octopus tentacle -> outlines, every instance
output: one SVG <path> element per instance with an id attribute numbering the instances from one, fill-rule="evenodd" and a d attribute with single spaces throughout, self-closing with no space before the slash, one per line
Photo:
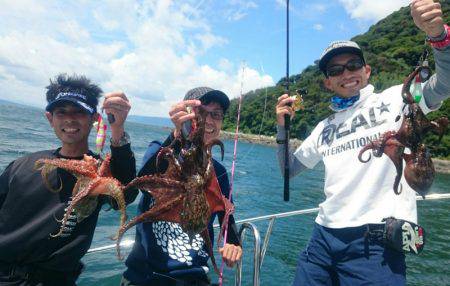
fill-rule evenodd
<path id="1" fill-rule="evenodd" d="M 159 177 L 152 175 L 146 175 L 148 176 L 143 176 L 135 178 L 124 187 L 124 191 L 126 191 L 133 188 L 144 189 L 151 193 L 152 191 L 150 190 L 165 187 L 171 187 L 178 188 L 182 189 L 184 186 L 181 182 L 171 179 L 160 177 Z"/>
<path id="2" fill-rule="evenodd" d="M 433 132 L 439 136 L 438 141 L 440 142 L 449 124 L 449 119 L 446 117 L 441 117 L 435 121 L 431 121 L 432 127 Z"/>
<path id="3" fill-rule="evenodd" d="M 219 146 L 221 151 L 221 159 L 223 162 L 224 156 L 224 146 L 222 142 L 218 139 L 215 139 L 211 141 L 206 145 L 207 152 L 210 154 L 211 154 L 211 150 L 213 146 Z"/>
<path id="4" fill-rule="evenodd" d="M 403 160 L 399 160 L 397 164 L 394 164 L 396 168 L 397 173 L 394 181 L 394 185 L 393 187 L 395 194 L 399 195 L 402 191 L 402 187 L 400 183 L 401 177 L 402 176 L 403 164 Z M 400 184 L 400 190 L 398 189 L 399 185 Z"/>
<path id="5" fill-rule="evenodd" d="M 37 160 L 35 164 L 35 169 L 41 171 L 41 175 L 43 179 L 44 184 L 47 188 L 48 189 L 53 192 L 56 193 L 61 191 L 63 186 L 61 178 L 58 175 L 59 184 L 59 188 L 57 189 L 53 189 L 53 186 L 50 184 L 49 179 L 49 174 L 53 171 L 57 169 L 59 167 L 44 162 L 43 160 Z"/>
<path id="6" fill-rule="evenodd" d="M 156 204 L 146 212 L 140 215 L 135 217 L 129 221 L 118 230 L 116 244 L 117 257 L 121 260 L 123 259 L 120 252 L 120 241 L 122 240 L 123 236 L 127 230 L 139 223 L 146 222 L 150 222 L 158 220 L 161 220 L 160 216 L 165 213 L 167 213 L 171 210 L 174 211 L 173 208 L 177 203 L 181 203 L 182 195 L 180 194 L 162 204 Z M 170 219 L 168 216 L 165 221 L 171 221 L 177 223 L 181 222 L 176 217 L 176 209 L 175 211 L 175 218 Z"/>
<path id="7" fill-rule="evenodd" d="M 86 183 L 89 180 L 86 180 L 86 177 L 80 177 L 75 184 L 75 185 L 72 192 L 72 196 L 76 196 L 74 195 L 80 192 L 78 191 L 84 187 L 82 185 Z M 54 219 L 59 223 L 62 223 L 62 227 L 64 227 L 67 221 L 70 216 L 70 213 L 66 214 L 67 209 L 65 209 L 64 212 L 63 217 L 60 219 L 56 218 L 56 214 L 53 214 Z"/>
<path id="8" fill-rule="evenodd" d="M 399 190 L 398 187 L 401 179 L 403 168 L 403 157 L 405 146 L 396 139 L 392 137 L 391 138 L 385 141 L 385 147 L 383 152 L 389 157 L 394 164 L 395 168 L 396 168 L 397 174 L 394 181 L 394 186 L 393 186 L 395 194 L 400 194 L 402 189 Z"/>
<path id="9" fill-rule="evenodd" d="M 208 162 L 205 173 L 205 178 L 210 178 L 213 172 L 214 167 L 212 162 L 210 162 L 212 161 Z"/>
<path id="10" fill-rule="evenodd" d="M 51 237 L 56 238 L 54 237 L 59 237 L 63 233 L 65 228 L 68 221 L 68 219 L 76 205 L 80 201 L 88 195 L 90 191 L 94 189 L 96 187 L 101 183 L 101 179 L 99 178 L 95 178 L 89 185 L 86 189 L 82 190 L 72 197 L 72 201 L 71 202 L 65 211 L 65 213 L 61 222 L 61 226 L 59 231 L 55 234 L 50 234 Z"/>
<path id="11" fill-rule="evenodd" d="M 108 190 L 108 192 L 104 194 L 107 195 L 113 198 L 117 204 L 118 208 L 120 212 L 120 226 L 124 225 L 126 222 L 127 218 L 126 207 L 126 203 L 124 194 L 123 189 L 121 186 L 114 182 L 109 182 L 107 186 Z M 117 236 L 113 236 L 112 239 L 115 240 Z"/>
<path id="12" fill-rule="evenodd" d="M 97 166 L 96 168 L 97 161 L 93 157 L 86 156 L 92 158 L 86 161 L 86 157 L 82 160 L 55 159 L 40 159 L 36 161 L 37 164 L 41 163 L 52 165 L 65 170 L 73 174 L 85 176 L 92 178 L 94 178 L 98 175 L 96 175 Z"/>
<path id="13" fill-rule="evenodd" d="M 162 148 L 159 152 L 156 158 L 156 162 L 155 163 L 157 170 L 160 170 L 160 165 L 161 159 L 165 159 L 169 161 L 169 165 L 167 172 L 171 173 L 172 172 L 176 172 L 177 175 L 181 175 L 182 171 L 182 167 L 180 163 L 175 157 L 173 151 L 173 149 L 167 148 Z"/>
<path id="14" fill-rule="evenodd" d="M 221 243 L 222 239 L 224 239 L 225 231 L 226 227 L 227 227 L 230 215 L 234 213 L 234 206 L 231 202 L 231 201 L 224 197 L 222 198 L 225 206 L 225 211 L 224 218 L 222 222 L 222 226 L 218 236 L 217 243 L 219 246 Z"/>
<path id="15" fill-rule="evenodd" d="M 403 101 L 407 104 L 413 104 L 414 102 L 413 96 L 412 95 L 410 91 L 411 83 L 412 85 L 413 80 L 420 71 L 419 67 L 418 69 L 417 67 L 412 73 L 405 78 L 402 88 L 402 92 L 401 92 L 403 99 Z"/>
<path id="16" fill-rule="evenodd" d="M 214 256 L 212 244 L 208 228 L 205 228 L 201 233 L 201 237 L 202 237 L 206 245 L 207 251 L 208 254 L 211 259 L 211 262 L 213 266 L 215 272 L 220 276 L 221 276 L 221 274 L 217 266 L 217 264 Z"/>
<path id="17" fill-rule="evenodd" d="M 110 168 L 111 155 L 109 154 L 107 154 L 102 162 L 100 167 L 98 171 L 98 175 L 101 177 L 112 177 L 111 171 Z"/>
<path id="18" fill-rule="evenodd" d="M 362 157 L 364 152 L 365 153 L 368 150 L 376 148 L 374 147 L 376 146 L 372 144 L 374 143 L 372 143 L 365 145 L 360 151 L 358 157 L 359 161 L 363 163 L 367 163 L 371 158 L 371 154 L 369 152 L 369 157 L 367 159 L 363 159 Z"/>

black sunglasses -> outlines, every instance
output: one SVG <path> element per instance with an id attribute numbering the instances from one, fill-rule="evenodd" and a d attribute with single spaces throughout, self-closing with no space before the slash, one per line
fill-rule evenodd
<path id="1" fill-rule="evenodd" d="M 327 77 L 332 76 L 332 77 L 342 75 L 345 69 L 346 69 L 350 71 L 355 71 L 360 69 L 365 65 L 363 60 L 359 58 L 355 58 L 357 59 L 352 59 L 347 62 L 346 64 L 342 65 L 334 65 L 327 67 L 326 71 Z"/>
<path id="2" fill-rule="evenodd" d="M 212 110 L 214 111 L 207 111 L 207 115 L 208 114 L 213 118 L 211 119 L 218 120 L 223 120 L 224 116 L 224 113 L 222 111 L 216 110 Z"/>

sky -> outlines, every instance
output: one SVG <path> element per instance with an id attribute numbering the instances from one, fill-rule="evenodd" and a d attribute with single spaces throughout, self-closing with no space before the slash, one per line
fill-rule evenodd
<path id="1" fill-rule="evenodd" d="M 0 99 L 45 108 L 45 86 L 59 73 L 85 75 L 107 92 L 120 90 L 126 93 L 132 105 L 131 114 L 138 115 L 167 117 L 171 106 L 182 99 L 187 90 L 199 86 L 207 86 L 225 91 L 232 99 L 248 91 L 273 85 L 286 74 L 286 0 L 187 0 L 181 1 L 159 0 L 70 1 L 30 0 L 0 0 Z M 410 0 L 290 0 L 290 74 L 297 74 L 320 57 L 321 53 L 331 41 L 351 38 L 367 31 L 369 27 L 396 10 L 409 4 Z"/>

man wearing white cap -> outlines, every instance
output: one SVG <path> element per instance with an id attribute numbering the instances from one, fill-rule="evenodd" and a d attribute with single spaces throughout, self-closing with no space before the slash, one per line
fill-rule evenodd
<path id="1" fill-rule="evenodd" d="M 311 238 L 304 252 L 300 254 L 294 285 L 406 285 L 406 267 L 404 254 L 387 246 L 382 236 L 385 229 L 384 218 L 392 217 L 417 224 L 417 214 L 415 193 L 402 178 L 403 191 L 398 195 L 394 193 L 393 187 L 396 170 L 394 165 L 386 155 L 364 163 L 359 162 L 358 155 L 363 146 L 387 131 L 400 129 L 401 121 L 396 120 L 404 104 L 401 95 L 402 85 L 394 86 L 378 94 L 374 92 L 374 87 L 368 83 L 371 72 L 370 66 L 366 64 L 362 51 L 355 42 L 347 41 L 332 42 L 320 57 L 319 68 L 325 75 L 324 86 L 336 94 L 332 99 L 331 108 L 335 113 L 319 123 L 309 136 L 295 152 L 290 152 L 290 177 L 294 176 L 306 168 L 312 168 L 322 160 L 325 166 L 325 178 L 324 191 L 327 199 L 319 205 L 319 211 Z M 449 27 L 443 23 L 441 6 L 431 0 L 414 0 L 411 5 L 411 14 L 417 26 L 427 34 L 435 56 L 436 72 L 424 85 L 423 96 L 419 105 L 425 113 L 439 108 L 442 101 L 450 96 L 450 36 Z M 276 108 L 278 128 L 277 142 L 284 143 L 284 115 L 295 116 L 290 104 L 294 101 L 287 95 L 282 95 L 278 100 Z M 284 144 L 278 146 L 278 156 L 281 166 L 284 166 Z"/>

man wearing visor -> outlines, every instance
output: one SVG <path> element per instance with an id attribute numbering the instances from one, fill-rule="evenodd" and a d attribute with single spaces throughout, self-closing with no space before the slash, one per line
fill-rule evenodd
<path id="1" fill-rule="evenodd" d="M 17 159 L 9 164 L 0 177 L 0 285 L 12 285 L 73 286 L 83 267 L 80 260 L 90 247 L 101 206 L 110 199 L 99 196 L 95 211 L 84 219 L 79 219 L 76 211 L 73 211 L 60 237 L 49 237 L 58 232 L 61 225 L 57 219 L 61 218 L 71 200 L 76 178 L 65 170 L 57 169 L 49 174 L 48 181 L 54 190 L 61 188 L 58 192 L 51 192 L 44 183 L 40 172 L 34 168 L 36 160 L 44 158 L 59 158 L 79 160 L 86 154 L 99 159 L 98 155 L 89 150 L 88 137 L 93 124 L 98 119 L 97 106 L 102 90 L 88 79 L 83 76 L 73 76 L 59 75 L 47 88 L 47 105 L 45 114 L 62 146 L 54 150 L 39 151 Z M 114 177 L 125 184 L 135 178 L 135 159 L 130 147 L 129 138 L 124 130 L 124 122 L 130 109 L 130 105 L 125 95 L 120 92 L 106 94 L 103 109 L 115 119 L 111 126 L 111 170 Z M 137 190 L 125 194 L 127 203 L 132 202 L 137 194 Z"/>
<path id="2" fill-rule="evenodd" d="M 312 168 L 322 160 L 326 170 L 324 183 L 325 201 L 320 204 L 311 238 L 305 250 L 300 255 L 293 285 L 406 285 L 406 267 L 404 254 L 385 245 L 370 233 L 384 232 L 383 218 L 393 217 L 417 224 L 417 213 L 415 193 L 402 178 L 402 191 L 399 195 L 395 194 L 393 188 L 396 170 L 391 160 L 386 156 L 370 160 L 366 163 L 361 163 L 358 159 L 359 151 L 368 143 L 386 132 L 399 130 L 401 123 L 397 118 L 402 112 L 404 103 L 401 95 L 402 85 L 394 86 L 379 93 L 374 93 L 374 86 L 368 83 L 371 72 L 370 66 L 366 64 L 363 54 L 357 43 L 349 41 L 332 42 L 320 57 L 319 68 L 325 74 L 324 86 L 334 92 L 330 107 L 335 112 L 319 123 L 296 151 L 290 153 L 289 163 L 292 177 L 307 168 Z M 416 25 L 427 34 L 435 56 L 436 72 L 424 85 L 422 98 L 419 105 L 425 113 L 438 109 L 443 101 L 450 96 L 450 38 L 449 27 L 443 23 L 441 6 L 431 0 L 414 0 L 411 4 L 411 14 Z M 278 127 L 277 142 L 284 143 L 284 115 L 295 116 L 290 104 L 294 101 L 287 94 L 278 98 L 276 109 Z M 284 164 L 284 144 L 279 144 L 278 149 L 278 157 L 282 172 Z"/>

